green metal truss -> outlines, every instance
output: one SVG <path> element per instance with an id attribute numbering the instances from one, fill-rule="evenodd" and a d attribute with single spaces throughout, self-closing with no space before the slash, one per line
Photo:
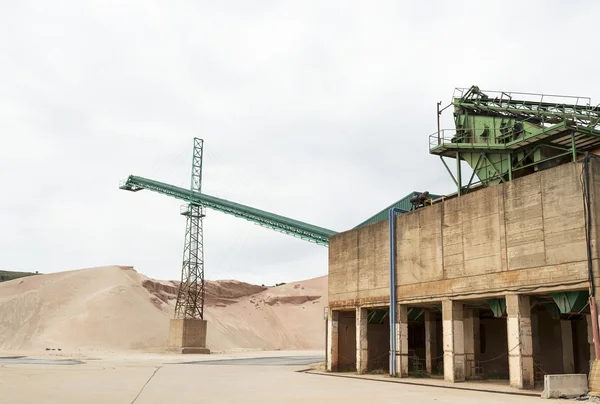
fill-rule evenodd
<path id="1" fill-rule="evenodd" d="M 506 300 L 503 298 L 497 298 L 495 299 L 487 299 L 487 302 L 494 315 L 494 317 L 502 317 L 506 315 Z"/>
<path id="2" fill-rule="evenodd" d="M 582 311 L 588 305 L 589 299 L 589 293 L 586 291 L 569 291 L 567 292 L 560 292 L 552 293 L 551 295 L 559 310 L 562 314 L 569 313 L 578 313 Z"/>
<path id="3" fill-rule="evenodd" d="M 553 166 L 576 160 L 580 154 L 600 147 L 600 107 L 592 106 L 589 98 L 520 93 L 481 91 L 476 85 L 468 89 L 457 89 L 450 105 L 454 107 L 455 130 L 439 130 L 430 136 L 430 153 L 439 155 L 457 186 L 459 195 L 469 190 L 474 184 L 488 185 L 508 181 Z M 467 184 L 462 181 L 460 161 L 466 161 L 474 171 Z M 456 158 L 456 177 L 451 173 L 443 157 Z"/>
<path id="4" fill-rule="evenodd" d="M 131 175 L 121 184 L 120 189 L 136 192 L 140 190 L 145 189 L 185 201 L 190 204 L 218 211 L 238 217 L 268 228 L 324 246 L 328 246 L 330 236 L 337 234 L 337 232 L 261 210 L 220 198 L 193 191 L 146 178 Z"/>

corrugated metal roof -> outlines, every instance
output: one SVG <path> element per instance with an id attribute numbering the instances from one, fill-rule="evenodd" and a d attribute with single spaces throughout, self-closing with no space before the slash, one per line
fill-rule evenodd
<path id="1" fill-rule="evenodd" d="M 377 213 L 371 217 L 359 224 L 355 228 L 361 227 L 369 224 L 388 219 L 389 217 L 389 210 L 394 207 L 401 209 L 407 212 L 411 210 L 412 206 L 410 199 L 417 195 L 421 194 L 421 192 L 414 191 L 401 199 Z M 432 199 L 437 199 L 442 196 L 431 194 L 428 196 Z"/>

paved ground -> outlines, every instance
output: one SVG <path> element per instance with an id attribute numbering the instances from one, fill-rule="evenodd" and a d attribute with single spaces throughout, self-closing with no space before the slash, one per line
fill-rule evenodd
<path id="1" fill-rule="evenodd" d="M 297 372 L 316 359 L 321 360 L 323 355 L 318 352 L 262 352 L 200 356 L 183 356 L 152 354 L 113 354 L 99 355 L 94 358 L 83 356 L 73 358 L 44 356 L 33 358 L 28 357 L 12 358 L 0 357 L 0 403 L 127 403 L 144 404 L 173 402 L 180 403 L 304 403 L 321 402 L 350 404 L 375 402 L 444 403 L 474 404 L 484 401 L 488 404 L 501 403 L 537 403 L 540 398 L 448 389 L 335 377 Z M 64 359 L 75 359 L 68 362 Z"/>
<path id="2" fill-rule="evenodd" d="M 184 362 L 184 364 L 215 365 L 221 365 L 238 366 L 242 365 L 253 366 L 301 366 L 305 367 L 311 364 L 322 362 L 324 362 L 324 356 L 316 355 L 304 355 L 302 356 L 283 356 L 261 357 L 226 359 L 208 360 Z"/>

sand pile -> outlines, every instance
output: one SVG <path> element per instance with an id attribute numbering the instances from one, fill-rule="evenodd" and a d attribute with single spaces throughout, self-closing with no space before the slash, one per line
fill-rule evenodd
<path id="1" fill-rule="evenodd" d="M 78 270 L 18 279 L 0 284 L 0 350 L 41 350 L 52 348 L 68 351 L 109 350 L 159 350 L 166 345 L 169 321 L 173 314 L 178 281 L 159 281 L 148 278 L 129 267 L 111 266 Z M 270 288 L 234 281 L 209 281 L 206 288 L 206 318 L 209 322 L 208 347 L 213 350 L 260 349 L 320 349 L 324 347 L 324 331 L 323 310 L 326 303 L 327 276 Z"/>

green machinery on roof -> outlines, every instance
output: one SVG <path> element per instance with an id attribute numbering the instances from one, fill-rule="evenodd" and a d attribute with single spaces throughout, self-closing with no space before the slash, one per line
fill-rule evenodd
<path id="1" fill-rule="evenodd" d="M 328 246 L 329 237 L 338 233 L 334 231 L 275 214 L 216 197 L 197 192 L 153 180 L 131 175 L 120 187 L 120 189 L 134 191 L 145 189 L 176 198 L 191 204 L 215 210 L 241 218 L 274 230 L 322 245 Z"/>
<path id="2" fill-rule="evenodd" d="M 404 211 L 403 213 L 413 210 L 413 205 L 411 199 L 415 197 L 420 195 L 422 193 L 414 191 L 403 198 L 392 204 L 369 218 L 357 225 L 355 228 L 361 227 L 366 225 L 388 219 L 389 217 L 389 212 L 391 208 L 396 208 L 400 209 Z M 438 195 L 429 194 L 429 198 L 434 200 L 442 197 Z"/>
<path id="3" fill-rule="evenodd" d="M 459 196 L 478 183 L 485 186 L 507 181 L 577 159 L 581 153 L 600 147 L 600 107 L 591 105 L 591 98 L 491 91 L 482 91 L 476 85 L 468 89 L 456 89 L 451 103 L 440 111 L 438 102 L 438 131 L 430 136 L 430 153 L 439 156 L 456 184 Z M 455 129 L 440 130 L 439 118 L 443 110 L 453 105 Z M 461 174 L 460 161 L 466 161 L 474 171 L 469 180 L 465 185 Z M 456 178 L 449 170 L 443 157 L 456 158 Z M 479 180 L 474 182 L 475 174 Z"/>

